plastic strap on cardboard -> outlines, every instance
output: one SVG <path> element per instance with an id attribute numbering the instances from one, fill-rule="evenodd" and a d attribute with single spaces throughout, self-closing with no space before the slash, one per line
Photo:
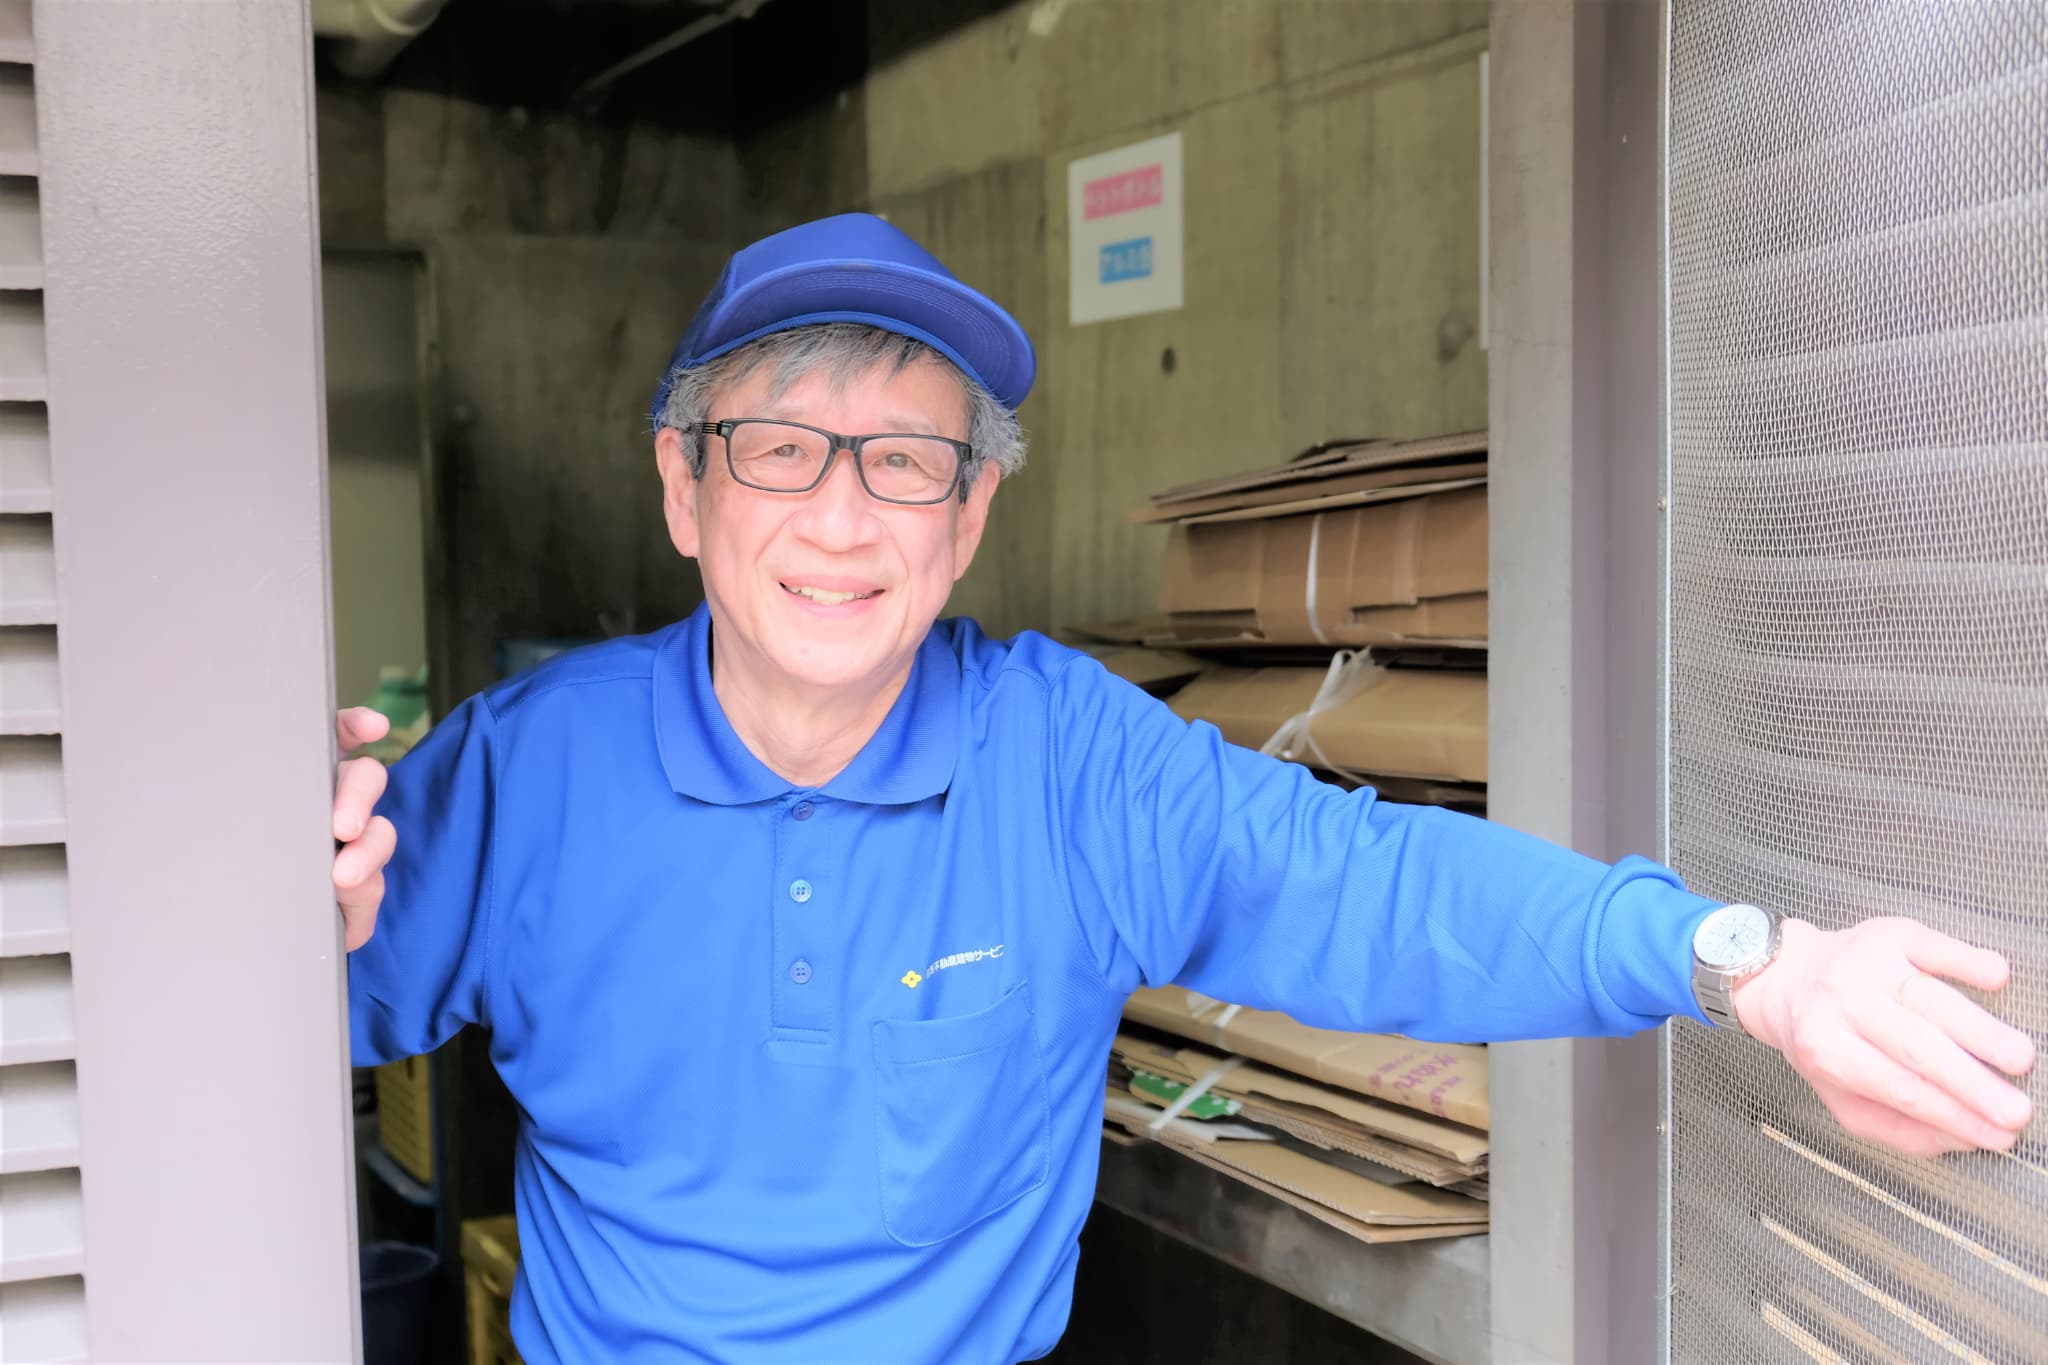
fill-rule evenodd
<path id="1" fill-rule="evenodd" d="M 1214 1045 L 1227 1051 L 1231 1050 L 1225 1035 L 1228 1025 L 1243 1008 L 1242 1004 L 1228 1003 L 1184 987 L 1181 991 L 1185 1008 L 1199 1022 L 1206 1022 Z M 1213 1011 L 1214 1017 L 1205 1019 Z"/>
<path id="2" fill-rule="evenodd" d="M 1324 514 L 1318 513 L 1312 518 L 1305 577 L 1305 594 L 1304 607 L 1309 627 L 1317 642 L 1326 645 L 1330 643 L 1321 626 L 1318 613 L 1318 583 L 1320 572 L 1320 548 Z"/>
<path id="3" fill-rule="evenodd" d="M 1308 762 L 1363 785 L 1370 785 L 1370 779 L 1333 762 L 1324 754 L 1313 735 L 1313 722 L 1318 715 L 1342 705 L 1378 681 L 1381 671 L 1366 651 L 1337 650 L 1308 708 L 1286 720 L 1260 748 L 1261 753 L 1291 761 Z"/>

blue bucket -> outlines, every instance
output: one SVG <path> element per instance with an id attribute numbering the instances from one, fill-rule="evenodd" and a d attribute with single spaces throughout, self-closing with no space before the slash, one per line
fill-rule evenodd
<path id="1" fill-rule="evenodd" d="M 430 1302 L 433 1279 L 439 1265 L 438 1255 L 431 1249 L 401 1242 L 380 1242 L 361 1247 L 360 1264 L 364 1365 L 429 1365 Z"/>

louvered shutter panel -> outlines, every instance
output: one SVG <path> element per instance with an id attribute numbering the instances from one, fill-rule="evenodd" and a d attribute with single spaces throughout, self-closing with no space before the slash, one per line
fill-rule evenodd
<path id="1" fill-rule="evenodd" d="M 0 1361 L 79 1361 L 86 1357 L 80 1157 L 64 851 L 64 805 L 54 533 L 45 379 L 33 54 L 27 3 L 0 4 Z"/>

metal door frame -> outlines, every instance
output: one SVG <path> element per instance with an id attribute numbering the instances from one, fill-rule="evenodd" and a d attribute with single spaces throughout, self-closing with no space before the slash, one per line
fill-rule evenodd
<path id="1" fill-rule="evenodd" d="M 1602 858 L 1663 852 L 1664 465 L 1662 255 L 1662 7 L 1657 0 L 1494 0 L 1489 151 L 1491 519 L 1490 815 L 1495 819 Z M 1631 1039 L 1514 1043 L 1494 1048 L 1491 1310 L 1495 1365 L 1634 1365 L 1662 1358 L 1665 1030 Z"/>

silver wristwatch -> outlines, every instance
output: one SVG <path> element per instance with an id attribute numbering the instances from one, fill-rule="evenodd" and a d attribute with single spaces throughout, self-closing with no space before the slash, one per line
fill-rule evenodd
<path id="1" fill-rule="evenodd" d="M 1731 996 L 1735 986 L 1766 968 L 1776 957 L 1781 947 L 1782 917 L 1773 911 L 1751 904 L 1733 904 L 1716 909 L 1697 928 L 1693 943 L 1694 960 L 1693 983 L 1695 995 L 1704 1013 L 1718 1026 L 1746 1033 L 1736 1015 Z"/>

